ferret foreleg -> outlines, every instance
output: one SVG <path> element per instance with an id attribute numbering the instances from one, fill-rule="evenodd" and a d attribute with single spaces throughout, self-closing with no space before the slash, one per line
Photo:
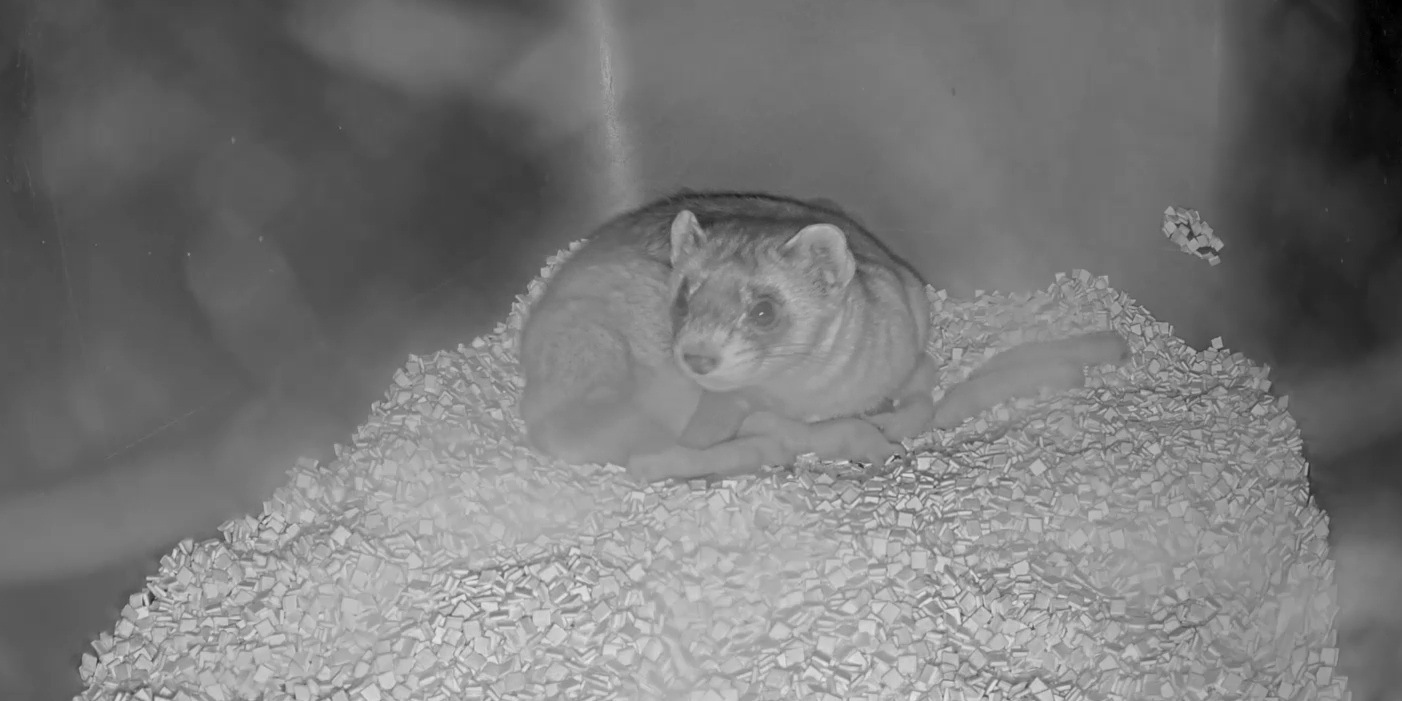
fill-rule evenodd
<path id="1" fill-rule="evenodd" d="M 745 416 L 737 438 L 703 449 L 676 446 L 659 452 L 633 457 L 628 464 L 628 470 L 635 478 L 649 482 L 667 479 L 689 479 L 731 476 L 755 472 L 764 466 L 792 464 L 800 454 L 813 453 L 824 459 L 857 460 L 879 464 L 902 451 L 902 445 L 888 441 L 876 425 L 859 418 L 843 418 L 807 424 L 762 411 Z"/>
<path id="2" fill-rule="evenodd" d="M 858 460 L 881 464 L 904 449 L 900 444 L 889 441 L 875 424 L 863 418 L 839 418 L 808 424 L 783 418 L 767 412 L 757 412 L 747 417 L 741 429 L 742 434 L 771 436 L 779 440 L 785 449 L 795 457 L 808 453 L 816 453 L 821 459 L 838 460 Z"/>
<path id="3" fill-rule="evenodd" d="M 734 438 L 738 435 L 746 417 L 752 410 L 748 401 L 735 392 L 725 393 L 708 392 L 702 393 L 696 409 L 677 441 L 681 446 L 698 450 L 713 446 Z"/>
<path id="4" fill-rule="evenodd" d="M 930 428 L 937 412 L 932 394 L 938 382 L 938 371 L 933 358 L 925 352 L 900 395 L 895 398 L 894 410 L 866 417 L 867 421 L 878 427 L 888 440 L 896 442 L 919 436 Z"/>
<path id="5" fill-rule="evenodd" d="M 782 439 L 765 435 L 741 436 L 704 449 L 675 446 L 659 452 L 636 456 L 629 460 L 627 467 L 630 474 L 641 481 L 651 482 L 669 479 L 687 480 L 708 477 L 732 476 L 755 472 L 765 465 L 781 465 L 793 462 L 798 454 L 786 449 Z"/>

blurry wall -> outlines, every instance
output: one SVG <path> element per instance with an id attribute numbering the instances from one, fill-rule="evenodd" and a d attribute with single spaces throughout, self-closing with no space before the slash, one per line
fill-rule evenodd
<path id="1" fill-rule="evenodd" d="M 81 366 L 104 389 L 60 401 L 53 413 L 86 406 L 88 434 L 129 435 L 194 409 L 229 386 L 228 353 L 269 365 L 307 341 L 305 313 L 248 327 L 249 342 L 210 339 L 209 320 L 183 287 L 191 265 L 226 297 L 260 289 L 306 298 L 328 336 L 349 354 L 377 358 L 449 345 L 500 315 L 547 251 L 585 234 L 603 214 L 677 187 L 756 188 L 841 201 L 916 262 L 933 284 L 956 292 L 1044 287 L 1056 272 L 1085 267 L 1129 291 L 1195 343 L 1223 333 L 1234 346 L 1229 319 L 1247 316 L 1231 300 L 1253 300 L 1255 268 L 1235 266 L 1230 247 L 1218 269 L 1177 251 L 1158 232 L 1162 210 L 1169 205 L 1199 208 L 1211 223 L 1222 76 L 1222 2 L 984 1 L 978 3 L 809 0 L 596 0 L 566 4 L 554 22 L 504 21 L 492 3 L 362 0 L 253 7 L 219 2 L 109 4 L 73 0 L 46 7 L 45 30 L 30 43 L 38 67 L 42 173 L 67 247 Z M 461 294 L 434 292 L 452 280 Z"/>
<path id="2" fill-rule="evenodd" d="M 1219 151 L 1217 199 L 1225 204 L 1218 218 L 1221 228 L 1235 235 L 1228 262 L 1261 279 L 1253 288 L 1236 287 L 1233 301 L 1250 312 L 1236 317 L 1261 332 L 1286 366 L 1305 367 L 1345 361 L 1402 333 L 1401 250 L 1396 244 L 1402 221 L 1402 184 L 1396 176 L 1397 127 L 1395 63 L 1386 44 L 1398 41 L 1388 4 L 1342 0 L 1247 0 L 1229 4 L 1225 22 L 1222 147 Z M 1247 295 L 1259 297 L 1248 306 L 1240 303 Z"/>
<path id="3" fill-rule="evenodd" d="M 567 145 L 537 144 L 535 115 L 479 87 L 553 25 L 540 2 L 461 2 L 461 23 L 440 22 L 428 41 L 389 22 L 367 28 L 373 37 L 338 34 L 334 10 L 384 3 L 257 3 L 63 0 L 34 6 L 24 46 L 35 68 L 36 117 L 25 166 L 49 196 L 54 233 L 66 256 L 56 290 L 65 295 L 69 348 L 10 389 L 5 399 L 22 415 L 5 446 L 17 463 L 53 467 L 112 452 L 252 384 L 268 383 L 278 367 L 309 355 L 297 379 L 358 422 L 409 352 L 427 353 L 469 340 L 505 308 L 544 258 L 540 223 L 557 209 L 575 206 Z M 299 19 L 329 33 L 338 44 L 403 61 L 425 46 L 454 64 L 451 90 L 425 92 L 330 59 L 299 28 Z M 432 70 L 409 64 L 419 78 Z"/>
<path id="4" fill-rule="evenodd" d="M 517 4 L 489 0 L 352 0 L 253 7 L 205 0 L 180 6 L 71 0 L 53 5 L 32 40 L 42 138 L 30 141 L 27 178 L 46 183 L 66 262 L 48 240 L 49 267 L 67 266 L 67 281 L 42 294 L 52 307 L 76 299 L 66 334 L 89 378 L 81 392 L 44 377 L 20 391 L 30 445 L 51 445 L 46 463 L 70 462 L 78 441 L 58 441 L 66 412 L 103 437 L 140 433 L 195 408 L 230 385 L 229 343 L 210 338 L 209 321 L 185 288 L 192 256 L 235 297 L 238 285 L 305 297 L 326 334 L 349 355 L 374 356 L 367 387 L 382 385 L 387 359 L 457 343 L 499 317 L 547 252 L 584 234 L 606 213 L 677 187 L 755 188 L 838 199 L 914 260 L 934 285 L 954 290 L 1041 288 L 1058 272 L 1080 267 L 1108 276 L 1195 344 L 1217 335 L 1260 358 L 1282 344 L 1343 337 L 1311 322 L 1281 336 L 1300 304 L 1283 293 L 1356 277 L 1373 250 L 1353 243 L 1371 225 L 1356 179 L 1318 166 L 1318 155 L 1279 142 L 1302 142 L 1307 120 L 1306 104 L 1329 102 L 1351 55 L 1348 43 L 1323 37 L 1306 18 L 1313 0 L 1144 2 L 987 0 L 979 3 L 809 0 L 612 0 Z M 1198 208 L 1229 243 L 1217 268 L 1177 251 L 1159 232 L 1160 213 L 1169 205 Z M 272 363 L 303 340 L 304 315 L 290 314 L 232 353 Z M 1335 274 L 1327 263 L 1338 245 L 1315 231 L 1351 230 Z M 1283 84 L 1300 92 L 1295 108 L 1261 95 Z M 1279 275 L 1281 249 L 1306 264 Z M 1336 304 L 1314 316 L 1339 317 Z"/>
<path id="5" fill-rule="evenodd" d="M 935 285 L 965 294 L 977 288 L 1022 289 L 1047 285 L 1055 272 L 1086 268 L 1133 294 L 1192 340 L 1204 341 L 1225 327 L 1223 274 L 1168 244 L 1159 230 L 1163 210 L 1170 205 L 1199 208 L 1210 223 L 1219 207 L 1212 201 L 1222 68 L 1219 46 L 1222 1 L 1118 2 L 1101 0 L 938 2 L 795 0 L 682 2 L 674 0 L 619 0 L 614 7 L 626 169 L 641 197 L 679 186 L 770 189 L 800 195 L 833 197 L 848 206 L 913 260 Z"/>

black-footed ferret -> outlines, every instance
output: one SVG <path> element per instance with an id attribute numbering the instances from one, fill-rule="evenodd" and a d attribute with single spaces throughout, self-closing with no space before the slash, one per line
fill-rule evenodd
<path id="1" fill-rule="evenodd" d="M 833 205 L 754 193 L 683 193 L 644 206 L 607 221 L 559 268 L 531 310 L 522 333 L 520 356 L 526 383 L 520 409 L 534 446 L 565 461 L 623 463 L 647 479 L 743 471 L 812 451 L 832 457 L 881 458 L 897 451 L 896 442 L 924 431 L 933 417 L 934 364 L 925 351 L 930 331 L 929 303 L 922 278 L 857 222 Z M 709 449 L 704 460 L 676 461 L 678 445 Z"/>

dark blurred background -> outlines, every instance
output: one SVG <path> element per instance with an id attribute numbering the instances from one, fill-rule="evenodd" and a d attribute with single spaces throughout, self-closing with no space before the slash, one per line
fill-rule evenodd
<path id="1" fill-rule="evenodd" d="M 166 2 L 6 4 L 0 22 L 0 301 L 0 444 L 5 460 L 0 489 L 18 491 L 78 477 L 130 455 L 217 441 L 229 415 L 273 387 L 336 417 L 344 441 L 410 353 L 428 354 L 473 339 L 499 317 L 553 249 L 540 233 L 547 220 L 580 201 L 567 174 L 581 170 L 567 138 L 547 142 L 523 109 L 466 89 L 422 97 L 330 67 L 288 37 L 286 3 Z M 17 587 L 0 598 L 0 698 L 72 698 L 76 657 L 150 570 L 152 557 L 81 576 Z M 551 7 L 539 2 L 474 3 L 502 61 L 552 27 Z"/>
<path id="2" fill-rule="evenodd" d="M 348 436 L 409 353 L 429 354 L 489 331 L 549 255 L 613 209 L 675 186 L 759 187 L 837 199 L 867 217 L 941 287 L 1044 286 L 1047 274 L 1075 266 L 1108 273 L 1194 344 L 1219 335 L 1292 381 L 1323 367 L 1347 367 L 1402 335 L 1402 12 L 1382 0 L 1253 0 L 1150 5 L 1085 0 L 1009 15 L 1010 3 L 979 3 L 979 11 L 817 2 L 799 7 L 791 2 L 684 9 L 685 3 L 598 2 L 585 12 L 552 1 L 456 0 L 446 34 L 415 34 L 365 1 L 330 3 L 51 0 L 0 4 L 0 417 L 0 491 L 11 494 L 80 477 L 134 451 L 218 440 L 232 410 L 272 391 L 325 413 Z M 83 575 L 14 587 L 0 595 L 0 698 L 71 698 L 77 657 L 149 571 L 150 557 Z M 1330 451 L 1314 464 L 1322 499 L 1337 520 L 1373 512 L 1402 447 L 1388 431 L 1371 431 L 1364 443 Z M 1214 269 L 1163 244 L 1157 217 L 1167 205 L 1198 207 L 1229 245 Z M 1396 666 L 1399 626 L 1359 632 L 1376 666 Z M 577 67 L 608 63 L 607 80 Z M 1007 85 L 1043 86 L 1033 98 Z M 688 36 L 712 38 L 692 53 Z"/>

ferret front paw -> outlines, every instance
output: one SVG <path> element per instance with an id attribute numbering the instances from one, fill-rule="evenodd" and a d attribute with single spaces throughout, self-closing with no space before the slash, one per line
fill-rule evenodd
<path id="1" fill-rule="evenodd" d="M 904 448 L 898 443 L 889 440 L 878 426 L 864 419 L 849 418 L 829 421 L 813 425 L 814 437 L 814 451 L 823 459 L 853 460 L 881 464 L 890 458 L 903 452 Z"/>
<path id="2" fill-rule="evenodd" d="M 732 477 L 755 472 L 766 465 L 784 465 L 792 463 L 798 455 L 781 440 L 771 436 L 748 436 L 699 450 L 679 446 L 655 453 L 637 456 L 629 460 L 628 472 L 637 479 L 650 482 L 668 479 L 690 480 L 705 477 Z"/>
<path id="3" fill-rule="evenodd" d="M 671 479 L 689 479 L 703 475 L 706 471 L 701 462 L 702 451 L 677 446 L 655 453 L 636 456 L 629 459 L 627 469 L 629 475 L 640 482 L 648 483 Z"/>
<path id="4" fill-rule="evenodd" d="M 888 440 L 895 443 L 920 436 L 931 428 L 936 414 L 935 405 L 931 396 L 927 393 L 905 399 L 892 411 L 866 417 L 867 421 L 877 427 Z"/>

